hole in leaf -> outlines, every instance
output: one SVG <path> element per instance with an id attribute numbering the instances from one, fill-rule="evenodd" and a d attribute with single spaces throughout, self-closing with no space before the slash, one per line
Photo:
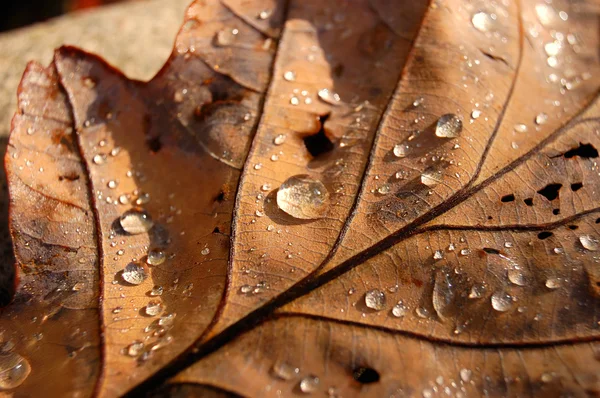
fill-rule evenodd
<path id="1" fill-rule="evenodd" d="M 526 198 L 525 200 L 524 198 L 524 203 L 528 206 L 533 206 L 533 198 Z"/>
<path id="2" fill-rule="evenodd" d="M 600 155 L 597 150 L 593 145 L 580 143 L 578 147 L 572 149 L 564 153 L 564 158 L 572 158 L 578 156 L 584 158 L 596 158 Z"/>
<path id="3" fill-rule="evenodd" d="M 493 216 L 488 216 L 487 219 L 489 220 L 493 220 Z"/>
<path id="4" fill-rule="evenodd" d="M 154 153 L 156 153 L 161 150 L 162 146 L 162 142 L 160 141 L 160 137 L 151 137 L 146 142 L 149 149 Z"/>
<path id="5" fill-rule="evenodd" d="M 538 239 L 543 240 L 548 238 L 554 235 L 552 234 L 554 233 L 547 231 L 543 231 L 538 234 Z"/>
<path id="6" fill-rule="evenodd" d="M 368 384 L 377 382 L 380 380 L 380 376 L 378 372 L 374 369 L 367 367 L 358 367 L 353 370 L 353 378 L 360 383 L 364 384 Z"/>
<path id="7" fill-rule="evenodd" d="M 216 227 L 213 229 L 213 233 L 220 234 L 221 232 L 219 228 L 220 227 Z"/>
<path id="8" fill-rule="evenodd" d="M 577 225 L 570 225 L 567 227 L 571 230 L 575 230 L 579 228 Z"/>
<path id="9" fill-rule="evenodd" d="M 215 197 L 215 201 L 220 202 L 221 202 L 225 201 L 225 197 L 226 195 L 224 191 L 220 191 L 216 198 Z"/>
<path id="10" fill-rule="evenodd" d="M 559 191 L 562 186 L 562 184 L 554 183 L 553 184 L 549 184 L 537 192 L 543 196 L 550 201 L 554 200 L 555 199 L 559 196 Z"/>
<path id="11" fill-rule="evenodd" d="M 576 191 L 577 191 L 583 187 L 583 183 L 579 182 L 580 183 L 575 183 L 571 184 L 571 190 L 575 192 Z"/>
<path id="12" fill-rule="evenodd" d="M 557 209 L 553 209 L 552 213 L 555 215 L 559 215 L 560 213 L 560 209 L 556 208 Z"/>
<path id="13" fill-rule="evenodd" d="M 514 194 L 510 194 L 506 195 L 501 198 L 501 202 L 511 202 L 515 200 L 515 198 Z"/>
<path id="14" fill-rule="evenodd" d="M 485 253 L 499 255 L 500 253 L 500 251 L 496 249 L 484 247 L 483 250 Z"/>
<path id="15" fill-rule="evenodd" d="M 596 224 L 600 224 L 600 218 L 597 218 L 595 222 Z"/>
<path id="16" fill-rule="evenodd" d="M 327 114 L 323 116 L 319 116 L 320 126 L 321 124 L 320 130 L 315 134 L 308 136 L 304 139 L 304 143 L 307 149 L 312 156 L 316 157 L 322 154 L 333 150 L 334 146 L 325 133 L 324 124 L 331 114 Z"/>

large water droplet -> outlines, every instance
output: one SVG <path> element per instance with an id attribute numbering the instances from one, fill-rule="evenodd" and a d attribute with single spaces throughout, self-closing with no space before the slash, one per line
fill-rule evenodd
<path id="1" fill-rule="evenodd" d="M 367 291 L 365 295 L 365 303 L 368 308 L 378 311 L 384 308 L 386 302 L 385 293 L 378 289 L 372 289 Z"/>
<path id="2" fill-rule="evenodd" d="M 516 285 L 520 286 L 524 286 L 527 284 L 526 279 L 524 275 L 520 269 L 516 267 L 512 267 L 514 268 L 509 268 L 507 271 L 507 275 L 510 282 Z"/>
<path id="3" fill-rule="evenodd" d="M 475 299 L 480 298 L 485 294 L 486 290 L 487 290 L 485 285 L 483 284 L 474 284 L 471 289 L 468 297 L 472 299 Z"/>
<path id="4" fill-rule="evenodd" d="M 561 280 L 558 278 L 548 278 L 545 283 L 545 286 L 549 289 L 553 289 L 551 290 L 557 289 L 561 287 Z"/>
<path id="5" fill-rule="evenodd" d="M 461 119 L 457 115 L 453 114 L 445 114 L 439 118 L 437 123 L 435 132 L 436 136 L 443 138 L 454 138 L 459 137 L 463 127 Z"/>
<path id="6" fill-rule="evenodd" d="M 12 352 L 0 354 L 0 389 L 3 390 L 15 388 L 22 384 L 31 372 L 31 367 L 28 361 L 20 355 Z"/>
<path id="7" fill-rule="evenodd" d="M 402 158 L 406 157 L 409 151 L 409 147 L 407 145 L 401 144 L 396 144 L 393 149 L 393 153 L 395 157 Z"/>
<path id="8" fill-rule="evenodd" d="M 513 300 L 512 296 L 505 292 L 495 292 L 491 297 L 491 303 L 494 310 L 501 312 L 506 312 L 511 308 L 513 304 Z"/>
<path id="9" fill-rule="evenodd" d="M 156 301 L 151 301 L 146 305 L 145 309 L 145 313 L 149 316 L 154 316 L 158 315 L 161 311 L 162 309 L 162 305 L 160 302 Z"/>
<path id="10" fill-rule="evenodd" d="M 144 267 L 138 264 L 134 263 L 129 263 L 125 268 L 122 274 L 122 278 L 127 282 L 134 285 L 138 285 L 142 283 L 147 277 L 146 271 L 145 271 Z"/>
<path id="11" fill-rule="evenodd" d="M 590 235 L 583 235 L 579 237 L 579 240 L 581 244 L 586 250 L 593 251 L 598 251 L 600 248 L 600 243 L 597 239 Z"/>
<path id="12" fill-rule="evenodd" d="M 314 392 L 318 389 L 320 381 L 319 378 L 313 375 L 309 375 L 301 380 L 300 383 L 300 390 L 305 393 L 309 394 Z"/>
<path id="13" fill-rule="evenodd" d="M 478 30 L 482 32 L 486 32 L 490 31 L 493 27 L 494 23 L 494 19 L 490 14 L 483 12 L 479 12 L 474 14 L 471 20 L 474 27 Z"/>
<path id="14" fill-rule="evenodd" d="M 307 175 L 297 175 L 289 178 L 279 187 L 277 194 L 277 204 L 280 209 L 293 217 L 301 219 L 315 219 L 320 218 L 326 215 L 329 209 L 329 193 L 323 184 L 318 180 L 314 179 Z"/>
<path id="15" fill-rule="evenodd" d="M 454 291 L 453 284 L 448 273 L 440 272 L 436 274 L 432 298 L 433 303 L 433 307 L 440 318 L 444 318 L 446 311 L 450 306 L 454 298 Z"/>
<path id="16" fill-rule="evenodd" d="M 152 219 L 148 213 L 143 210 L 139 209 L 132 209 L 127 211 L 121 216 L 119 220 L 120 224 L 124 231 L 130 234 L 139 234 L 147 232 L 153 227 L 154 223 Z"/>

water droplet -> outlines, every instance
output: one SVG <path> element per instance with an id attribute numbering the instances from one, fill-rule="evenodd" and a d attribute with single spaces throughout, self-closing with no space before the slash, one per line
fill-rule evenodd
<path id="1" fill-rule="evenodd" d="M 434 186 L 442 182 L 442 173 L 441 171 L 431 170 L 426 170 L 421 176 L 421 183 L 427 186 Z"/>
<path id="2" fill-rule="evenodd" d="M 283 78 L 287 81 L 292 82 L 296 80 L 296 73 L 293 71 L 285 71 L 283 75 Z"/>
<path id="3" fill-rule="evenodd" d="M 443 259 L 444 255 L 443 251 L 441 250 L 436 250 L 433 255 L 433 259 L 438 260 L 439 260 Z"/>
<path id="4" fill-rule="evenodd" d="M 386 298 L 384 292 L 378 289 L 372 289 L 367 291 L 365 295 L 365 303 L 368 308 L 378 311 L 383 309 L 386 303 Z"/>
<path id="5" fill-rule="evenodd" d="M 548 118 L 548 115 L 545 113 L 539 113 L 535 118 L 535 123 L 538 125 L 542 125 L 547 122 Z"/>
<path id="6" fill-rule="evenodd" d="M 249 285 L 242 285 L 240 288 L 240 292 L 244 294 L 247 294 L 253 291 L 254 287 Z"/>
<path id="7" fill-rule="evenodd" d="M 98 154 L 93 157 L 93 162 L 98 165 L 103 164 L 104 162 L 104 157 L 102 155 Z"/>
<path id="8" fill-rule="evenodd" d="M 146 271 L 145 271 L 144 267 L 138 264 L 132 262 L 125 267 L 122 274 L 122 278 L 127 282 L 134 285 L 138 285 L 144 282 L 147 277 Z"/>
<path id="9" fill-rule="evenodd" d="M 524 275 L 518 267 L 512 267 L 514 268 L 509 268 L 507 271 L 507 275 L 510 282 L 516 285 L 520 286 L 524 286 L 527 284 L 526 279 Z"/>
<path id="10" fill-rule="evenodd" d="M 160 302 L 156 301 L 151 301 L 146 305 L 145 309 L 145 313 L 149 316 L 155 316 L 159 314 L 162 310 L 162 305 Z"/>
<path id="11" fill-rule="evenodd" d="M 512 308 L 513 300 L 512 296 L 505 292 L 495 292 L 491 297 L 491 303 L 494 310 L 501 312 L 505 312 Z"/>
<path id="12" fill-rule="evenodd" d="M 149 214 L 143 210 L 139 209 L 132 209 L 125 212 L 120 218 L 120 224 L 124 231 L 128 233 L 133 235 L 147 232 L 153 227 L 154 223 L 151 218 Z"/>
<path id="13" fill-rule="evenodd" d="M 471 117 L 472 119 L 476 119 L 480 117 L 482 112 L 481 111 L 481 110 L 476 109 L 471 112 Z"/>
<path id="14" fill-rule="evenodd" d="M 454 114 L 445 114 L 439 118 L 437 123 L 435 132 L 436 136 L 443 138 L 454 138 L 459 137 L 463 127 L 462 122 L 458 116 Z"/>
<path id="15" fill-rule="evenodd" d="M 527 131 L 527 127 L 525 124 L 519 123 L 514 126 L 514 130 L 519 133 L 526 133 Z"/>
<path id="16" fill-rule="evenodd" d="M 309 394 L 314 392 L 318 389 L 320 381 L 319 378 L 313 375 L 309 375 L 301 380 L 299 385 L 301 392 Z"/>
<path id="17" fill-rule="evenodd" d="M 389 193 L 391 189 L 391 188 L 389 184 L 384 184 L 377 189 L 377 190 L 379 194 L 385 195 Z"/>
<path id="18" fill-rule="evenodd" d="M 415 309 L 415 313 L 416 313 L 418 317 L 425 319 L 429 318 L 431 315 L 430 311 L 427 308 L 420 306 Z"/>
<path id="19" fill-rule="evenodd" d="M 110 180 L 107 184 L 107 187 L 111 189 L 113 189 L 117 188 L 118 184 L 118 181 L 114 180 Z"/>
<path id="20" fill-rule="evenodd" d="M 561 282 L 559 278 L 548 278 L 545 283 L 545 286 L 549 289 L 557 289 L 561 287 Z"/>
<path id="21" fill-rule="evenodd" d="M 421 105 L 424 101 L 424 98 L 422 97 L 418 97 L 420 98 L 415 99 L 412 104 L 414 106 L 412 107 L 417 107 Z"/>
<path id="22" fill-rule="evenodd" d="M 549 42 L 544 45 L 544 49 L 547 55 L 550 56 L 555 56 L 559 54 L 562 48 L 562 45 L 560 41 L 551 41 L 553 42 Z"/>
<path id="23" fill-rule="evenodd" d="M 470 381 L 472 376 L 472 371 L 468 369 L 464 368 L 460 370 L 460 376 L 462 381 L 466 383 Z"/>
<path id="24" fill-rule="evenodd" d="M 581 244 L 586 250 L 593 251 L 598 251 L 600 248 L 600 242 L 595 238 L 590 235 L 583 235 L 579 237 L 579 240 Z"/>
<path id="25" fill-rule="evenodd" d="M 149 251 L 147 255 L 147 259 L 146 260 L 147 264 L 154 266 L 162 264 L 165 260 L 166 259 L 166 255 L 163 251 L 156 249 L 152 249 L 154 250 Z"/>
<path id="26" fill-rule="evenodd" d="M 31 372 L 31 367 L 29 363 L 25 358 L 18 354 L 13 352 L 9 352 L 0 354 L 0 390 L 12 389 L 21 385 Z"/>
<path id="27" fill-rule="evenodd" d="M 394 156 L 399 157 L 397 158 L 402 158 L 406 157 L 409 151 L 409 147 L 406 145 L 402 144 L 398 144 L 394 146 L 393 151 Z"/>
<path id="28" fill-rule="evenodd" d="M 214 39 L 216 45 L 226 47 L 224 46 L 229 46 L 234 43 L 239 32 L 239 30 L 234 28 L 235 29 L 224 29 L 217 32 Z"/>
<path id="29" fill-rule="evenodd" d="M 441 272 L 436 273 L 432 295 L 432 301 L 433 307 L 439 317 L 443 319 L 447 309 L 450 307 L 454 299 L 454 287 L 449 273 Z"/>
<path id="30" fill-rule="evenodd" d="M 149 203 L 150 199 L 150 194 L 141 192 L 143 193 L 140 193 L 134 202 L 138 205 L 143 205 Z"/>
<path id="31" fill-rule="evenodd" d="M 473 26 L 478 30 L 482 32 L 486 32 L 490 31 L 493 27 L 494 23 L 494 19 L 488 14 L 484 12 L 479 12 L 474 14 L 471 20 Z"/>
<path id="32" fill-rule="evenodd" d="M 172 326 L 174 322 L 174 319 L 176 315 L 175 313 L 170 313 L 172 314 L 168 314 L 161 316 L 158 322 L 159 326 Z"/>
<path id="33" fill-rule="evenodd" d="M 273 375 L 278 378 L 284 380 L 290 380 L 299 374 L 299 369 L 288 364 L 287 362 L 277 361 L 273 366 L 271 370 Z"/>
<path id="34" fill-rule="evenodd" d="M 257 18 L 260 20 L 264 20 L 268 18 L 271 14 L 271 10 L 262 10 L 257 14 Z"/>
<path id="35" fill-rule="evenodd" d="M 289 178 L 279 187 L 277 194 L 277 204 L 280 209 L 293 217 L 301 219 L 315 219 L 323 217 L 329 211 L 329 193 L 323 184 L 318 180 L 312 178 L 307 175 L 297 175 Z"/>
<path id="36" fill-rule="evenodd" d="M 279 134 L 274 138 L 273 143 L 276 145 L 281 145 L 285 142 L 286 138 L 286 135 L 284 134 Z"/>
<path id="37" fill-rule="evenodd" d="M 486 288 L 484 284 L 474 284 L 471 289 L 468 297 L 472 299 L 475 299 L 480 298 L 485 294 L 486 290 Z"/>
<path id="38" fill-rule="evenodd" d="M 210 249 L 207 247 L 203 249 L 202 248 L 201 253 L 203 255 L 208 255 L 210 253 Z"/>
<path id="39" fill-rule="evenodd" d="M 551 382 L 553 379 L 553 375 L 550 373 L 543 373 L 541 376 L 541 378 L 542 382 L 547 383 Z"/>
<path id="40" fill-rule="evenodd" d="M 542 25 L 547 26 L 551 25 L 557 21 L 557 15 L 556 11 L 552 6 L 545 4 L 536 4 L 535 8 L 538 20 Z"/>
<path id="41" fill-rule="evenodd" d="M 163 294 L 164 288 L 161 286 L 157 285 L 153 287 L 153 288 L 150 292 L 150 296 L 160 296 Z"/>
<path id="42" fill-rule="evenodd" d="M 143 350 L 144 346 L 144 343 L 138 340 L 132 343 L 126 347 L 125 352 L 127 356 L 134 357 L 140 355 Z"/>
<path id="43" fill-rule="evenodd" d="M 329 104 L 334 105 L 338 105 L 341 100 L 340 96 L 336 93 L 331 91 L 325 88 L 318 91 L 318 97 L 323 101 Z"/>
<path id="44" fill-rule="evenodd" d="M 408 310 L 406 306 L 404 305 L 402 301 L 398 301 L 398 303 L 392 308 L 391 312 L 394 317 L 401 317 L 405 316 Z"/>

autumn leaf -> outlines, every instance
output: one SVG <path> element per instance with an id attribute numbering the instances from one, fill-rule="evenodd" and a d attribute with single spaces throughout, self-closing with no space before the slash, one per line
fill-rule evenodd
<path id="1" fill-rule="evenodd" d="M 1 314 L 0 388 L 18 396 L 102 396 L 143 395 L 264 397 L 306 394 L 337 396 L 583 396 L 599 394 L 600 217 L 598 157 L 599 136 L 599 9 L 593 1 L 503 2 L 353 0 L 349 1 L 199 0 L 190 5 L 172 55 L 158 75 L 146 83 L 131 80 L 99 58 L 72 47 L 59 48 L 47 69 L 32 62 L 23 75 L 6 160 L 10 192 L 10 225 L 18 266 L 16 296 Z"/>

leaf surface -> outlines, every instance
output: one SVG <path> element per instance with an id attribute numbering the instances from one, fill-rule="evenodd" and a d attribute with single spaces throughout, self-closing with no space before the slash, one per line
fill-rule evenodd
<path id="1" fill-rule="evenodd" d="M 32 63 L 23 77 L 6 160 L 11 196 L 11 228 L 20 275 L 15 298 L 2 312 L 3 355 L 28 359 L 32 372 L 14 385 L 16 396 L 32 395 L 44 381 L 70 373 L 72 381 L 53 385 L 53 394 L 115 396 L 150 392 L 179 396 L 282 396 L 318 392 L 335 396 L 458 395 L 521 396 L 598 394 L 599 223 L 598 124 L 598 7 L 585 1 L 486 3 L 358 0 L 328 4 L 311 0 L 214 0 L 192 2 L 169 61 L 154 79 L 146 83 L 131 81 L 99 58 L 70 47 L 60 48 L 48 69 Z M 314 181 L 326 205 L 283 194 L 297 176 Z M 65 333 L 65 324 L 77 324 L 76 332 Z"/>

